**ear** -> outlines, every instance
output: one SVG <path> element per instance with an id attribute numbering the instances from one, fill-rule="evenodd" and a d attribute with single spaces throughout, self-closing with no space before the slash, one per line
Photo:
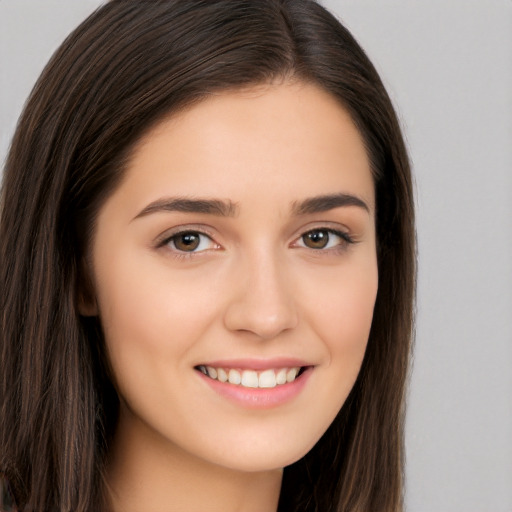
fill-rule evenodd
<path id="1" fill-rule="evenodd" d="M 90 317 L 97 316 L 99 312 L 92 278 L 91 279 L 90 266 L 84 257 L 81 262 L 77 285 L 77 305 L 78 311 L 81 316 Z"/>

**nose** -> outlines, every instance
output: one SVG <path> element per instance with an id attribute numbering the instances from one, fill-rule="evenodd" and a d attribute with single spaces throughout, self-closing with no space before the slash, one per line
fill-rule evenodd
<path id="1" fill-rule="evenodd" d="M 255 257 L 243 259 L 239 262 L 237 270 L 232 277 L 233 288 L 230 295 L 230 299 L 225 311 L 224 320 L 225 327 L 231 331 L 251 333 L 264 340 L 268 340 L 276 337 L 284 331 L 290 330 L 296 327 L 298 323 L 298 315 L 293 291 L 292 280 L 284 262 L 280 262 L 278 258 L 269 251 L 260 251 Z"/>

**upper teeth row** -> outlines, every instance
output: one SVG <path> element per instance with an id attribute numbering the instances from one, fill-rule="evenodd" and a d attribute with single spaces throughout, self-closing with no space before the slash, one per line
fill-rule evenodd
<path id="1" fill-rule="evenodd" d="M 221 382 L 228 382 L 232 384 L 252 388 L 272 388 L 278 385 L 289 383 L 294 381 L 300 371 L 300 367 L 285 368 L 277 369 L 270 369 L 259 372 L 252 370 L 245 370 L 241 371 L 234 369 L 227 370 L 222 368 L 217 368 L 202 365 L 197 368 L 206 375 Z"/>

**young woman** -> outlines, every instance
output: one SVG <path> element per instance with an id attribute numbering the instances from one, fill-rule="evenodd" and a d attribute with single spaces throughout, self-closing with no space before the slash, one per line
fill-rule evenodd
<path id="1" fill-rule="evenodd" d="M 394 110 L 377 74 L 360 47 L 334 17 L 312 0 L 112 0 L 95 12 L 69 36 L 44 70 L 22 115 L 5 167 L 1 204 L 1 352 L 0 468 L 18 510 L 37 511 L 363 511 L 401 511 L 403 477 L 403 402 L 410 347 L 415 274 L 414 218 L 408 160 Z"/>

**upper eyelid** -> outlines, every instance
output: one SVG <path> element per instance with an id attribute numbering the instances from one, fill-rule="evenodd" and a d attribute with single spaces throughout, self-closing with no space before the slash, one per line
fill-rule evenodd
<path id="1" fill-rule="evenodd" d="M 168 229 L 156 237 L 155 241 L 155 245 L 159 246 L 164 244 L 174 237 L 181 234 L 190 232 L 195 233 L 206 236 L 216 243 L 218 243 L 215 239 L 213 233 L 208 229 L 203 226 L 200 227 L 195 225 L 183 225 Z"/>
<path id="2" fill-rule="evenodd" d="M 178 235 L 189 232 L 197 233 L 206 236 L 218 245 L 222 245 L 217 240 L 218 236 L 215 230 L 206 225 L 190 224 L 185 224 L 168 229 L 155 238 L 155 246 L 165 245 L 169 240 Z M 355 243 L 353 232 L 346 226 L 338 223 L 326 222 L 315 222 L 296 231 L 290 243 L 294 243 L 307 233 L 318 230 L 324 230 L 334 234 L 343 238 L 348 238 Z"/>
<path id="3" fill-rule="evenodd" d="M 342 239 L 343 243 L 339 245 L 348 244 L 352 244 L 357 242 L 351 234 L 347 231 L 340 229 L 324 227 L 314 227 L 302 232 L 299 236 L 294 238 L 292 244 L 296 243 L 309 233 L 316 231 L 326 231 Z M 319 248 L 314 250 L 320 250 Z"/>
<path id="4" fill-rule="evenodd" d="M 294 238 L 295 240 L 313 231 L 320 231 L 324 230 L 338 235 L 341 235 L 353 238 L 354 234 L 353 230 L 349 229 L 346 225 L 334 222 L 314 222 L 296 231 Z"/>
<path id="5" fill-rule="evenodd" d="M 163 236 L 162 240 L 156 242 L 155 247 L 158 250 L 165 250 L 175 258 L 188 258 L 199 257 L 206 253 L 223 249 L 221 245 L 216 242 L 215 239 L 208 234 L 196 229 L 182 229 Z M 174 238 L 187 233 L 194 233 L 206 237 L 209 241 L 208 243 L 214 246 L 198 250 L 195 249 L 190 251 L 182 250 L 176 247 L 176 241 L 172 242 Z M 170 247 L 171 242 L 174 247 Z"/>

